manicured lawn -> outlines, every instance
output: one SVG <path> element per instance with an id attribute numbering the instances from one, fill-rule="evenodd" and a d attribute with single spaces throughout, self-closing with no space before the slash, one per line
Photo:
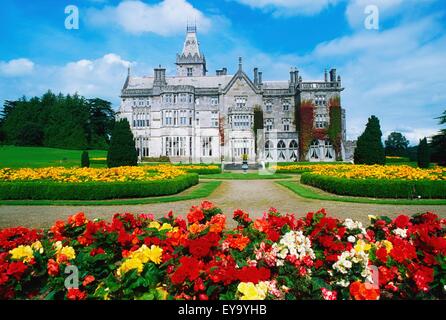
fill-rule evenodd
<path id="1" fill-rule="evenodd" d="M 0 168 L 19 168 L 28 167 L 32 168 L 56 166 L 69 167 L 79 167 L 81 158 L 82 150 L 72 150 L 38 147 L 27 147 L 5 146 L 0 146 Z M 108 152 L 104 150 L 88 150 L 90 158 L 106 158 Z M 96 164 L 92 161 L 91 167 L 104 167 L 106 164 Z"/>
<path id="2" fill-rule="evenodd" d="M 287 179 L 292 178 L 291 176 L 287 175 L 279 174 L 265 175 L 261 175 L 257 173 L 245 173 L 247 174 L 239 173 L 223 173 L 221 174 L 212 174 L 200 175 L 201 180 L 202 179 L 207 179 L 230 180 L 256 180 L 279 179 Z"/>
<path id="3" fill-rule="evenodd" d="M 208 197 L 221 185 L 222 181 L 211 181 L 207 182 L 203 182 L 180 195 L 144 198 L 132 199 L 102 200 L 85 201 L 81 200 L 16 200 L 0 201 L 0 205 L 29 206 L 39 205 L 40 206 L 54 206 L 58 205 L 67 206 L 73 205 L 80 206 L 78 205 L 93 206 L 118 205 L 131 205 L 150 204 L 174 202 L 188 200 L 204 198 Z"/>
<path id="4" fill-rule="evenodd" d="M 405 205 L 446 205 L 446 200 L 438 199 L 422 199 L 416 200 L 394 199 L 381 199 L 367 198 L 353 197 L 332 195 L 320 193 L 298 182 L 292 181 L 280 181 L 275 183 L 283 186 L 287 188 L 298 195 L 304 198 L 312 199 L 317 200 L 322 200 L 344 202 L 356 203 L 377 204 Z"/>

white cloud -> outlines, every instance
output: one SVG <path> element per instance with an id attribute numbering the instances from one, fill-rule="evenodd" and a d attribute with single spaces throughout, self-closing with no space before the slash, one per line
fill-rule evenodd
<path id="1" fill-rule="evenodd" d="M 153 33 L 164 36 L 167 36 L 184 32 L 187 23 L 192 23 L 196 22 L 201 32 L 205 32 L 211 28 L 211 20 L 205 16 L 202 12 L 195 8 L 187 0 L 164 0 L 155 4 L 147 4 L 141 1 L 135 1 L 122 1 L 117 7 L 107 6 L 101 10 L 93 9 L 88 10 L 87 20 L 93 25 L 113 28 L 116 24 L 127 32 L 132 34 Z"/>
<path id="2" fill-rule="evenodd" d="M 30 74 L 34 69 L 34 64 L 31 60 L 23 58 L 19 58 L 21 59 L 17 59 L 11 60 L 7 62 L 0 61 L 0 75 L 2 75 L 10 77 L 22 76 Z"/>
<path id="3" fill-rule="evenodd" d="M 331 5 L 335 5 L 345 0 L 234 0 L 242 4 L 248 5 L 252 8 L 256 8 L 273 11 L 275 15 L 279 16 L 298 15 L 313 15 L 318 13 L 325 9 Z"/>
<path id="4" fill-rule="evenodd" d="M 35 72 L 24 78 L 14 78 L 9 81 L 3 83 L 0 87 L 0 97 L 11 100 L 18 99 L 25 92 L 27 97 L 40 96 L 49 89 L 56 93 L 73 94 L 78 93 L 89 98 L 94 97 L 99 97 L 113 102 L 115 106 L 119 101 L 119 94 L 126 77 L 128 67 L 136 64 L 123 59 L 118 55 L 110 53 L 93 60 L 86 59 L 70 62 L 64 65 L 59 66 L 53 65 L 35 65 Z"/>

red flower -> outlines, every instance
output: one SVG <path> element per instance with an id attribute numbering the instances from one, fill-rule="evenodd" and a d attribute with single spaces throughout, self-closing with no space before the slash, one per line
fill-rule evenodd
<path id="1" fill-rule="evenodd" d="M 95 281 L 95 277 L 91 275 L 87 275 L 89 276 L 86 276 L 83 282 L 83 286 L 85 287 L 89 285 L 91 283 Z"/>
<path id="2" fill-rule="evenodd" d="M 387 253 L 387 249 L 384 247 L 380 247 L 376 252 L 376 256 L 381 262 L 385 264 L 387 262 L 387 258 L 388 254 Z"/>
<path id="3" fill-rule="evenodd" d="M 249 214 L 240 209 L 238 209 L 234 211 L 233 215 L 233 219 L 237 221 L 248 223 L 249 223 L 252 221 L 250 217 L 249 218 Z"/>
<path id="4" fill-rule="evenodd" d="M 417 255 L 415 247 L 407 241 L 404 240 L 396 237 L 394 237 L 391 242 L 393 243 L 393 248 L 391 252 L 390 253 L 391 257 L 396 261 L 400 263 L 407 262 L 407 260 L 412 260 L 417 258 Z"/>
<path id="5" fill-rule="evenodd" d="M 187 217 L 189 223 L 192 224 L 196 222 L 199 222 L 204 219 L 204 215 L 203 211 L 199 208 L 193 205 L 188 214 Z"/>
<path id="6" fill-rule="evenodd" d="M 335 291 L 331 291 L 325 288 L 321 288 L 322 295 L 325 301 L 326 300 L 337 300 L 337 292 Z"/>
<path id="7" fill-rule="evenodd" d="M 213 203 L 209 201 L 206 200 L 201 203 L 201 208 L 204 210 L 209 210 L 214 208 L 215 207 Z"/>
<path id="8" fill-rule="evenodd" d="M 379 298 L 379 289 L 375 289 L 372 284 L 368 283 L 361 283 L 360 281 L 356 281 L 350 285 L 350 293 L 352 297 L 356 300 L 378 300 Z"/>
<path id="9" fill-rule="evenodd" d="M 84 225 L 87 221 L 87 220 L 84 213 L 82 212 L 80 212 L 68 218 L 68 224 L 69 224 L 74 227 L 78 227 Z"/>
<path id="10" fill-rule="evenodd" d="M 249 238 L 244 236 L 241 234 L 228 234 L 227 239 L 226 237 L 225 241 L 231 249 L 232 248 L 240 250 L 238 251 L 243 251 L 250 242 L 250 240 Z"/>
<path id="11" fill-rule="evenodd" d="M 193 240 L 189 240 L 187 241 L 187 245 L 192 256 L 199 258 L 205 257 L 209 254 L 212 247 L 217 246 L 220 239 L 220 237 L 215 233 L 210 232 L 206 235 L 202 237 Z"/>
<path id="12" fill-rule="evenodd" d="M 7 271 L 7 275 L 12 276 L 18 280 L 20 280 L 23 274 L 27 269 L 27 266 L 21 261 L 17 261 L 19 262 L 14 262 L 10 263 Z"/>
<path id="13" fill-rule="evenodd" d="M 262 268 L 250 267 L 246 266 L 238 270 L 238 279 L 242 282 L 251 282 L 255 284 L 256 284 L 261 281 L 265 281 L 270 279 L 271 273 L 270 275 L 270 270 L 266 268 Z"/>
<path id="14" fill-rule="evenodd" d="M 53 276 L 55 276 L 59 274 L 59 264 L 53 259 L 49 259 L 47 265 L 48 275 Z"/>
<path id="15" fill-rule="evenodd" d="M 400 215 L 393 221 L 397 228 L 405 229 L 406 228 L 409 226 L 410 219 L 409 217 L 404 215 Z"/>
<path id="16" fill-rule="evenodd" d="M 67 294 L 67 298 L 70 300 L 84 300 L 87 298 L 87 294 L 84 292 L 76 288 L 69 288 Z"/>
<path id="17" fill-rule="evenodd" d="M 431 268 L 420 265 L 418 265 L 414 273 L 413 278 L 415 282 L 417 287 L 420 291 L 427 292 L 429 291 L 429 284 L 433 282 L 434 278 L 434 270 Z"/>
<path id="18" fill-rule="evenodd" d="M 90 252 L 90 256 L 95 256 L 99 254 L 104 254 L 107 253 L 103 250 L 105 249 L 99 248 L 93 248 Z"/>
<path id="19" fill-rule="evenodd" d="M 188 279 L 192 281 L 196 280 L 199 276 L 202 265 L 198 259 L 191 257 L 186 256 L 179 259 L 180 265 L 171 277 L 171 280 L 174 285 L 178 285 L 184 283 L 185 280 Z"/>

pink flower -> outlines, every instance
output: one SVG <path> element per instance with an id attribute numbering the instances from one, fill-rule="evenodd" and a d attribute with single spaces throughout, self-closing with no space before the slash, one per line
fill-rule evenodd
<path id="1" fill-rule="evenodd" d="M 323 298 L 325 299 L 323 300 L 336 300 L 337 298 L 337 292 L 335 291 L 331 291 L 325 288 L 321 288 Z"/>

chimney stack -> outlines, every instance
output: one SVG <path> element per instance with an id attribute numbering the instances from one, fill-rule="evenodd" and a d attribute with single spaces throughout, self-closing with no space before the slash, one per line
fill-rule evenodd
<path id="1" fill-rule="evenodd" d="M 328 74 L 327 69 L 325 69 L 324 74 L 324 78 L 325 82 L 328 82 Z"/>
<path id="2" fill-rule="evenodd" d="M 161 64 L 159 67 L 154 69 L 155 77 L 154 82 L 154 86 L 162 86 L 167 84 L 166 79 L 166 69 L 161 67 Z"/>
<path id="3" fill-rule="evenodd" d="M 294 70 L 294 78 L 296 80 L 294 80 L 296 84 L 299 80 L 299 71 L 296 67 Z"/>
<path id="4" fill-rule="evenodd" d="M 292 67 L 290 73 L 290 83 L 293 84 L 295 83 L 295 71 Z"/>
<path id="5" fill-rule="evenodd" d="M 254 68 L 254 84 L 257 85 L 258 85 L 258 79 L 259 81 L 258 76 L 258 68 Z"/>
<path id="6" fill-rule="evenodd" d="M 336 82 L 336 69 L 331 69 L 330 72 L 330 81 L 332 82 Z"/>
<path id="7" fill-rule="evenodd" d="M 262 85 L 262 72 L 258 72 L 258 84 L 261 85 Z"/>

